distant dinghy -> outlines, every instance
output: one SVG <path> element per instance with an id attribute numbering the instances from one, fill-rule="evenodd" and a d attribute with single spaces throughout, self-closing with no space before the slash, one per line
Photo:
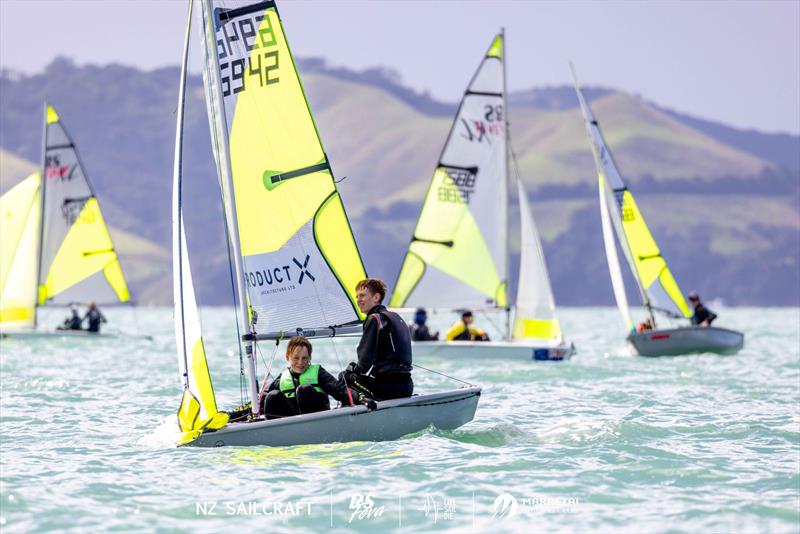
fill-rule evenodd
<path id="1" fill-rule="evenodd" d="M 42 171 L 31 175 L 0 197 L 0 245 L 4 253 L 0 257 L 0 333 L 4 337 L 68 336 L 74 339 L 98 334 L 76 330 L 66 331 L 37 329 L 37 309 L 43 306 L 62 306 L 93 301 L 100 305 L 130 303 L 130 295 L 119 260 L 103 217 L 98 200 L 78 155 L 76 147 L 53 106 L 46 104 L 43 137 Z"/>
<path id="2" fill-rule="evenodd" d="M 510 137 L 506 115 L 505 60 L 504 33 L 496 35 L 464 95 L 435 170 L 390 301 L 391 307 L 415 307 L 506 311 L 506 326 L 503 340 L 486 342 L 460 341 L 429 341 L 414 343 L 414 355 L 459 358 L 558 360 L 568 359 L 574 352 L 574 346 L 565 340 L 558 320 L 546 263 L 525 190 L 513 160 L 519 206 L 521 231 L 519 279 L 513 317 L 508 298 L 509 264 L 509 170 Z"/>
<path id="3" fill-rule="evenodd" d="M 686 320 L 692 318 L 692 313 L 648 228 L 631 192 L 625 183 L 604 140 L 598 123 L 588 106 L 573 70 L 576 91 L 591 142 L 598 178 L 601 218 L 605 249 L 616 302 L 627 327 L 631 333 L 626 337 L 629 344 L 640 356 L 662 356 L 701 353 L 735 354 L 743 347 L 744 335 L 740 332 L 711 326 L 705 327 L 656 328 L 656 311 L 669 317 Z M 631 317 L 615 241 L 615 235 L 625 256 L 654 329 L 636 333 Z"/>
<path id="4" fill-rule="evenodd" d="M 203 73 L 214 152 L 225 210 L 236 289 L 235 293 L 246 363 L 248 396 L 254 401 L 258 398 L 255 363 L 256 343 L 260 340 L 278 341 L 297 335 L 324 337 L 361 333 L 363 316 L 356 305 L 354 287 L 366 275 L 329 162 L 321 144 L 274 1 L 249 2 L 228 10 L 223 0 L 201 0 Z M 247 422 L 230 422 L 228 413 L 218 411 L 204 346 L 187 251 L 182 206 L 182 141 L 186 74 L 192 13 L 190 2 L 179 94 L 175 147 L 172 217 L 175 329 L 182 395 L 177 418 L 181 432 L 178 444 L 203 447 L 230 445 L 259 445 L 282 446 L 316 443 L 391 440 L 432 426 L 452 430 L 473 419 L 481 389 L 472 387 L 379 402 L 374 410 L 358 406 L 265 421 L 255 401 Z"/>

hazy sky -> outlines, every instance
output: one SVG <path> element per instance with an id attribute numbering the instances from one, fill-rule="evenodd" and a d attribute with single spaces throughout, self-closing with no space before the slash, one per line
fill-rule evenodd
<path id="1" fill-rule="evenodd" d="M 508 81 L 510 90 L 570 83 L 567 60 L 572 58 L 584 85 L 601 85 L 636 93 L 663 106 L 734 126 L 800 134 L 800 0 L 770 1 L 547 2 L 543 1 L 359 1 L 285 0 L 278 5 L 294 54 L 327 58 L 331 64 L 360 69 L 379 65 L 396 69 L 408 85 L 446 101 L 457 101 L 493 35 L 502 26 L 506 27 L 508 50 Z M 147 68 L 179 64 L 187 4 L 185 0 L 0 0 L 0 65 L 27 73 L 39 72 L 57 55 L 67 55 L 81 64 L 117 62 Z"/>

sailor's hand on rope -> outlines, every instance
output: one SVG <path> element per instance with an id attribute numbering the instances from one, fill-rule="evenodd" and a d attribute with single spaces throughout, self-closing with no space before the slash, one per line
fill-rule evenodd
<path id="1" fill-rule="evenodd" d="M 360 403 L 364 405 L 369 411 L 373 411 L 377 409 L 377 406 L 376 401 L 370 398 L 360 395 L 359 399 Z"/>
<path id="2" fill-rule="evenodd" d="M 348 373 L 356 373 L 358 372 L 358 368 L 357 363 L 351 361 L 345 369 Z"/>

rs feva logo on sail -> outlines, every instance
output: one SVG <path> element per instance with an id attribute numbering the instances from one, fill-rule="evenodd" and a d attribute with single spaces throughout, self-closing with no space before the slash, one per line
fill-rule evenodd
<path id="1" fill-rule="evenodd" d="M 306 254 L 302 261 L 293 256 L 290 263 L 273 267 L 267 267 L 253 271 L 248 271 L 246 277 L 246 281 L 249 287 L 261 287 L 265 286 L 281 285 L 295 282 L 300 285 L 307 281 L 315 282 L 317 278 L 309 271 L 310 255 Z M 292 275 L 294 271 L 294 279 Z"/>

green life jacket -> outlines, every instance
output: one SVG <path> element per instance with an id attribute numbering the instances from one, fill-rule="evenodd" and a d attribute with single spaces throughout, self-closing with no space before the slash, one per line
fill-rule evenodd
<path id="1" fill-rule="evenodd" d="M 299 385 L 307 384 L 314 386 L 315 391 L 324 392 L 319 386 L 319 377 L 320 364 L 311 364 L 299 377 Z M 281 375 L 279 384 L 280 390 L 288 398 L 294 398 L 296 394 L 296 386 L 291 371 L 287 368 Z"/>

